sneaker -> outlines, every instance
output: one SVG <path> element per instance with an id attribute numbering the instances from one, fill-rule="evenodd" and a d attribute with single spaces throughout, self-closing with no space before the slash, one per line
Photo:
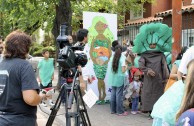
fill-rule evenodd
<path id="1" fill-rule="evenodd" d="M 131 115 L 132 114 L 134 115 L 138 113 L 135 111 L 131 111 Z"/>
<path id="2" fill-rule="evenodd" d="M 46 92 L 47 97 L 48 96 L 50 96 L 56 92 L 54 91 L 56 90 L 52 89 Z"/>
<path id="3" fill-rule="evenodd" d="M 41 102 L 41 104 L 40 105 L 44 107 L 47 107 L 47 104 L 45 102 Z"/>
<path id="4" fill-rule="evenodd" d="M 129 113 L 125 111 L 124 113 L 118 114 L 118 116 L 127 116 L 128 114 Z"/>
<path id="5" fill-rule="evenodd" d="M 54 106 L 55 105 L 52 101 L 50 102 L 49 103 L 50 106 Z"/>
<path id="6" fill-rule="evenodd" d="M 152 120 L 153 119 L 150 113 L 149 116 L 148 120 Z"/>
<path id="7" fill-rule="evenodd" d="M 142 113 L 142 111 L 137 111 L 138 114 Z"/>

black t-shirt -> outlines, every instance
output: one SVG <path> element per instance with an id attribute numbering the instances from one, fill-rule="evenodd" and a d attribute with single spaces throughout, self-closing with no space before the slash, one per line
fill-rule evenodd
<path id="1" fill-rule="evenodd" d="M 31 106 L 25 103 L 25 102 L 23 99 L 22 91 L 27 90 L 32 90 L 34 89 L 38 91 L 39 89 L 39 87 L 35 77 L 35 74 L 31 64 L 27 61 L 23 59 L 15 58 L 11 58 L 13 59 L 7 59 L 3 60 L 0 64 L 0 110 L 1 112 L 5 112 L 5 115 L 25 115 L 29 117 L 35 117 L 36 119 L 36 115 L 37 107 L 35 106 Z"/>

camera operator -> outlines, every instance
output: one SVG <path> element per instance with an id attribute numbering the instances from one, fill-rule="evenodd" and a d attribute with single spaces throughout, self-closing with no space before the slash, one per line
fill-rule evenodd
<path id="1" fill-rule="evenodd" d="M 86 29 L 80 29 L 79 31 L 78 29 L 77 36 L 77 40 L 78 42 L 73 46 L 82 46 L 84 47 L 88 42 L 88 30 Z M 82 73 L 82 69 L 85 69 L 80 67 L 82 66 L 78 66 L 78 68 L 80 75 L 79 73 L 79 78 L 80 86 L 82 94 L 84 94 L 84 90 L 88 89 L 87 88 L 87 83 L 88 77 L 87 73 L 83 73 L 83 76 Z M 76 51 L 76 53 L 86 53 L 84 49 L 83 51 Z"/>
<path id="2" fill-rule="evenodd" d="M 85 46 L 86 43 L 88 43 L 88 37 L 87 39 L 88 35 L 88 30 L 86 29 L 80 29 L 79 31 L 78 29 L 77 36 L 77 40 L 78 42 L 73 46 Z"/>
<path id="3" fill-rule="evenodd" d="M 4 58 L 2 62 L 0 64 L 0 125 L 3 126 L 33 126 L 37 125 L 36 122 L 37 105 L 40 103 L 41 99 L 46 97 L 47 96 L 43 94 L 39 95 L 38 93 L 39 91 L 39 87 L 35 77 L 35 74 L 31 64 L 27 61 L 25 60 L 28 55 L 31 43 L 31 37 L 26 34 L 20 31 L 13 31 L 6 37 L 5 44 Z"/>
<path id="4" fill-rule="evenodd" d="M 78 83 L 80 87 L 82 96 L 86 93 L 84 92 L 87 88 L 87 83 L 88 77 L 86 76 L 88 76 L 84 71 L 83 75 L 82 72 L 85 67 L 82 68 L 79 64 L 78 66 L 79 76 L 78 76 L 76 84 L 77 83 Z M 72 46 L 81 46 L 83 47 L 87 44 L 88 40 L 88 30 L 86 29 L 80 29 L 79 31 L 78 29 L 77 36 L 77 40 L 78 42 Z M 76 112 L 77 110 L 77 104 L 74 103 L 76 102 L 74 99 L 74 102 L 72 106 L 72 112 Z M 75 53 L 85 53 L 84 49 L 83 51 L 80 51 L 76 50 Z M 75 122 L 77 121 L 73 120 L 72 121 L 72 125 L 75 125 Z M 77 98 L 80 100 L 80 97 Z"/>
<path id="5" fill-rule="evenodd" d="M 68 36 L 68 41 L 69 43 L 67 45 L 69 44 L 74 47 L 80 47 L 84 48 L 84 46 L 87 42 L 88 41 L 87 37 L 88 33 L 88 30 L 84 29 L 80 29 L 77 33 L 77 38 L 78 42 L 75 44 L 73 46 L 71 41 L 72 37 L 70 36 Z M 72 78 L 74 75 L 75 71 L 74 71 L 75 69 L 73 68 L 72 70 L 72 68 L 67 70 L 62 70 L 61 76 L 62 75 L 60 79 L 61 79 L 60 82 L 62 86 L 65 82 L 68 83 L 70 82 L 71 84 L 71 78 L 69 82 L 68 77 Z M 84 79 L 82 73 L 82 69 L 81 65 L 78 65 L 77 67 L 79 72 L 78 74 L 78 78 L 76 80 L 76 84 L 77 82 L 80 86 L 82 94 L 84 94 L 84 90 L 86 90 L 86 81 L 84 80 L 88 80 L 86 79 L 88 78 Z M 66 102 L 65 96 L 62 96 L 62 103 L 65 107 L 65 100 Z M 79 51 L 77 50 L 73 53 L 82 53 L 85 51 Z"/>

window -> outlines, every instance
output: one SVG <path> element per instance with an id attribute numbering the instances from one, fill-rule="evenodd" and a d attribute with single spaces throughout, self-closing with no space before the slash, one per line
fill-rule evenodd
<path id="1" fill-rule="evenodd" d="M 194 0 L 192 0 L 191 4 L 194 4 Z"/>
<path id="2" fill-rule="evenodd" d="M 194 29 L 184 29 L 186 30 L 182 30 L 182 46 L 188 46 L 189 47 L 194 45 Z"/>
<path id="3" fill-rule="evenodd" d="M 136 36 L 139 32 L 139 30 L 140 26 L 132 26 L 134 27 L 130 27 L 129 32 L 129 41 L 134 41 L 136 37 Z"/>
<path id="4" fill-rule="evenodd" d="M 189 47 L 193 46 L 194 44 L 194 37 L 189 37 Z"/>
<path id="5" fill-rule="evenodd" d="M 141 10 L 137 12 L 131 11 L 130 12 L 130 19 L 138 19 L 143 18 L 143 3 L 141 6 Z"/>

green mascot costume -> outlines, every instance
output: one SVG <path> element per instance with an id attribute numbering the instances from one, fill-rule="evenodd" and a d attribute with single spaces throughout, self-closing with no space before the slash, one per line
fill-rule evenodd
<path id="1" fill-rule="evenodd" d="M 140 70 L 142 70 L 144 74 L 144 76 L 142 92 L 141 96 L 142 100 L 142 111 L 148 112 L 152 112 L 153 106 L 158 99 L 163 94 L 166 82 L 168 80 L 169 74 L 169 73 L 165 57 L 164 52 L 170 52 L 172 48 L 172 29 L 167 26 L 167 25 L 160 23 L 149 23 L 151 24 L 147 24 L 143 25 L 140 29 L 140 32 L 136 37 L 134 41 L 134 46 L 132 50 L 135 53 L 140 54 L 140 58 L 138 61 Z"/>

